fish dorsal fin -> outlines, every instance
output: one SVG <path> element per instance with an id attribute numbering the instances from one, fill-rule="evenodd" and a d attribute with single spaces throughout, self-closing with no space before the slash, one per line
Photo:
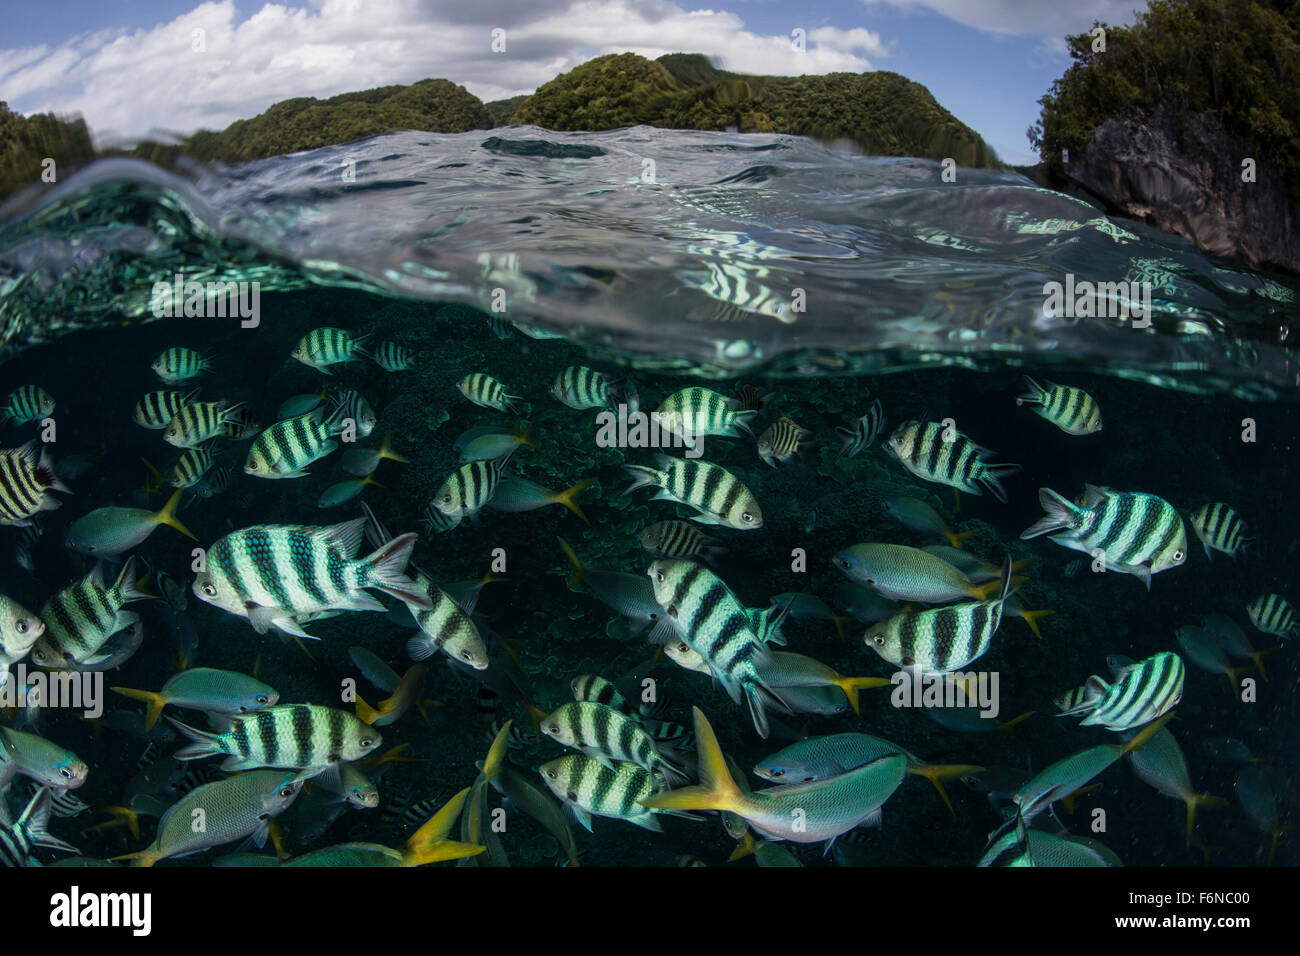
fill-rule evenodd
<path id="1" fill-rule="evenodd" d="M 367 521 L 367 517 L 361 517 L 331 526 L 323 530 L 324 536 L 333 544 L 338 547 L 347 559 L 353 560 L 357 557 L 364 534 Z"/>

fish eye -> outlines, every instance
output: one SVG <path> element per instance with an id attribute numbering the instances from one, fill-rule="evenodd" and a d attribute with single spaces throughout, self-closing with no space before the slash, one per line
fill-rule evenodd
<path id="1" fill-rule="evenodd" d="M 568 800 L 571 802 L 577 802 L 578 796 L 575 791 L 568 791 L 566 795 Z"/>
<path id="2" fill-rule="evenodd" d="M 62 767 L 59 770 L 59 775 L 65 779 L 71 779 L 73 775 L 70 769 L 66 767 Z"/>
<path id="3" fill-rule="evenodd" d="M 547 726 L 547 733 L 558 733 L 560 728 L 559 728 L 558 724 L 553 723 Z"/>
<path id="4" fill-rule="evenodd" d="M 15 627 L 18 633 L 22 634 L 27 632 L 29 625 L 28 620 L 19 618 L 15 623 Z"/>
<path id="5" fill-rule="evenodd" d="M 205 594 L 210 597 L 214 597 L 216 594 L 216 587 L 209 583 L 203 585 L 202 589 Z"/>
<path id="6" fill-rule="evenodd" d="M 294 788 L 291 786 L 285 786 L 279 791 L 281 798 L 287 798 L 291 796 L 294 792 Z"/>
<path id="7" fill-rule="evenodd" d="M 441 499 L 443 503 L 450 503 L 452 499 L 452 495 L 448 494 Z"/>
<path id="8" fill-rule="evenodd" d="M 743 512 L 741 516 L 742 521 L 748 522 L 752 522 L 755 520 L 753 514 L 749 512 Z"/>
<path id="9" fill-rule="evenodd" d="M 546 776 L 550 779 L 556 779 L 557 775 L 554 770 L 546 770 Z"/>
<path id="10" fill-rule="evenodd" d="M 1177 561 L 1181 561 L 1184 557 L 1183 552 L 1180 550 L 1174 552 L 1173 556 L 1173 560 Z"/>
<path id="11" fill-rule="evenodd" d="M 373 738 L 367 737 L 363 737 L 360 741 L 360 746 L 367 748 L 373 746 L 374 742 Z"/>
<path id="12" fill-rule="evenodd" d="M 878 646 L 883 646 L 885 642 L 884 635 L 876 634 L 873 639 L 874 643 Z"/>
<path id="13" fill-rule="evenodd" d="M 851 562 L 846 558 L 841 558 L 840 563 L 842 568 L 847 569 L 851 568 Z"/>
<path id="14" fill-rule="evenodd" d="M 462 650 L 460 654 L 463 660 L 470 661 L 474 660 L 474 655 L 471 651 L 467 650 Z"/>
<path id="15" fill-rule="evenodd" d="M 784 775 L 784 771 L 779 769 L 774 769 L 769 771 L 768 777 L 772 779 L 781 777 Z"/>
<path id="16" fill-rule="evenodd" d="M 875 583 L 874 579 L 867 579 L 865 583 L 868 585 L 874 585 Z"/>
<path id="17" fill-rule="evenodd" d="M 665 579 L 665 576 L 662 571 L 658 571 L 655 576 L 657 583 L 663 583 Z"/>

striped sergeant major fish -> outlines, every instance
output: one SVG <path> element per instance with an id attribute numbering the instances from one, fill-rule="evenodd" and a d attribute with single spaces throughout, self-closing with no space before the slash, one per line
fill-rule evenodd
<path id="1" fill-rule="evenodd" d="M 783 416 L 765 430 L 760 436 L 757 443 L 758 456 L 774 469 L 778 463 L 785 463 L 797 455 L 804 453 L 812 444 L 812 432 L 800 426 L 790 418 Z"/>
<path id="2" fill-rule="evenodd" d="M 737 387 L 735 399 L 737 409 L 741 411 L 748 411 L 761 412 L 765 405 L 775 397 L 770 393 L 765 393 L 758 387 L 750 383 L 742 383 Z"/>
<path id="3" fill-rule="evenodd" d="M 375 750 L 383 742 L 381 733 L 345 710 L 309 704 L 291 704 L 271 707 L 249 714 L 230 715 L 227 731 L 217 733 L 199 730 L 170 717 L 165 718 L 192 742 L 175 753 L 175 759 L 185 761 L 220 755 L 227 756 L 220 769 L 230 772 L 269 767 L 305 770 L 320 770 L 344 761 L 358 760 Z"/>
<path id="4" fill-rule="evenodd" d="M 974 495 L 981 495 L 986 488 L 1003 504 L 1009 500 L 1000 480 L 1021 470 L 1018 464 L 991 464 L 987 460 L 993 453 L 941 422 L 908 421 L 899 426 L 888 439 L 888 449 L 910 473 L 920 478 L 949 486 Z"/>
<path id="5" fill-rule="evenodd" d="M 458 600 L 436 584 L 428 574 L 413 566 L 409 570 L 413 582 L 426 598 L 430 606 L 426 608 L 406 602 L 421 633 L 407 641 L 407 653 L 417 662 L 426 660 L 440 650 L 450 658 L 477 670 L 485 670 L 490 664 L 486 643 L 474 623 L 472 616 L 481 588 L 474 588 Z M 392 538 L 369 507 L 362 503 L 367 522 L 366 529 L 367 540 L 376 547 L 383 547 Z"/>
<path id="6" fill-rule="evenodd" d="M 617 762 L 607 765 L 581 754 L 574 754 L 544 763 L 539 769 L 543 782 L 557 798 L 570 807 L 578 822 L 592 833 L 592 815 L 622 820 L 651 831 L 663 832 L 656 813 L 639 802 L 663 789 L 654 775 L 638 765 L 627 762 Z"/>
<path id="7" fill-rule="evenodd" d="M 189 488 L 199 481 L 213 465 L 215 442 L 210 442 L 200 446 L 187 450 L 170 470 L 166 479 L 174 488 Z"/>
<path id="8" fill-rule="evenodd" d="M 666 559 L 653 562 L 648 571 L 657 601 L 674 625 L 677 634 L 688 647 L 700 655 L 735 703 L 744 703 L 760 736 L 766 739 L 769 733 L 766 706 L 771 704 L 788 713 L 788 708 L 766 683 L 760 673 L 760 666 L 773 664 L 771 654 L 755 625 L 753 616 L 717 576 L 701 565 L 690 561 Z"/>
<path id="9" fill-rule="evenodd" d="M 361 438 L 366 438 L 372 433 L 377 424 L 377 415 L 366 399 L 353 389 L 343 389 L 330 394 L 329 399 L 334 413 L 331 417 L 336 419 L 342 427 L 350 420 L 355 426 L 356 435 Z"/>
<path id="10" fill-rule="evenodd" d="M 224 492 L 229 488 L 233 478 L 233 470 L 228 466 L 220 466 L 212 470 L 190 487 L 190 492 L 194 497 L 205 500 L 209 499 Z"/>
<path id="11" fill-rule="evenodd" d="M 174 347 L 163 351 L 150 366 L 161 380 L 168 384 L 172 384 L 194 378 L 211 367 L 209 357 L 187 348 Z"/>
<path id="12" fill-rule="evenodd" d="M 460 467 L 441 484 L 430 503 L 431 507 L 447 517 L 458 521 L 465 516 L 475 521 L 478 512 L 492 499 L 500 484 L 507 459 L 471 461 Z"/>
<path id="13" fill-rule="evenodd" d="M 886 423 L 881 402 L 877 398 L 872 404 L 868 412 L 848 426 L 840 426 L 836 428 L 837 434 L 841 437 L 843 444 L 836 460 L 854 457 L 862 451 L 870 448 L 882 431 Z"/>
<path id="14" fill-rule="evenodd" d="M 40 420 L 53 414 L 56 406 L 55 400 L 48 392 L 36 385 L 28 384 L 20 387 L 10 393 L 4 406 L 0 408 L 0 421 L 6 421 L 18 425 Z"/>
<path id="15" fill-rule="evenodd" d="M 7 867 L 26 867 L 34 864 L 32 853 L 37 846 L 75 854 L 79 852 L 76 848 L 49 834 L 47 830 L 51 813 L 51 790 L 43 787 L 38 790 L 17 820 L 11 824 L 0 822 L 0 865 Z"/>
<path id="16" fill-rule="evenodd" d="M 126 603 L 153 597 L 137 588 L 135 556 L 127 559 L 114 583 L 106 588 L 100 563 L 83 579 L 61 589 L 42 606 L 40 617 L 47 627 L 32 649 L 32 660 L 39 666 L 47 668 L 64 667 L 71 663 L 92 664 L 97 662 L 99 651 L 114 634 L 132 627 L 140 621 L 138 615 L 123 609 Z"/>
<path id="17" fill-rule="evenodd" d="M 246 407 L 239 407 L 228 419 L 223 426 L 220 435 L 224 438 L 239 441 L 249 439 L 261 432 L 261 426 L 256 420 L 251 410 Z"/>
<path id="18" fill-rule="evenodd" d="M 562 705 L 542 720 L 541 732 L 563 746 L 578 750 L 602 765 L 612 769 L 615 761 L 630 762 L 654 774 L 662 774 L 665 780 L 687 780 L 680 767 L 661 754 L 654 739 L 636 719 L 614 708 L 598 702 L 573 702 Z"/>
<path id="19" fill-rule="evenodd" d="M 652 486 L 659 488 L 652 500 L 669 500 L 690 506 L 700 512 L 692 520 L 705 525 L 722 525 L 742 530 L 755 530 L 762 527 L 763 515 L 756 498 L 742 482 L 722 467 L 699 459 L 680 459 L 660 454 L 656 459 L 659 469 L 635 465 L 623 466 L 636 480 L 624 491 L 625 495 L 643 487 Z"/>
<path id="20" fill-rule="evenodd" d="M 89 810 L 89 805 L 73 793 L 66 790 L 53 789 L 51 793 L 51 816 L 58 819 L 67 819 L 74 818 Z M 43 788 L 37 781 L 29 781 L 29 787 L 33 797 L 38 796 Z"/>
<path id="21" fill-rule="evenodd" d="M 1069 435 L 1080 436 L 1099 432 L 1103 428 L 1100 410 L 1095 400 L 1087 392 L 1075 387 L 1059 385 L 1048 382 L 1045 386 L 1026 375 L 1027 392 L 1016 399 L 1017 406 L 1027 405 L 1037 414 Z"/>
<path id="22" fill-rule="evenodd" d="M 472 373 L 462 378 L 456 385 L 462 395 L 476 405 L 517 415 L 521 414 L 518 404 L 520 396 L 509 394 L 503 384 L 498 380 L 484 373 Z"/>
<path id="23" fill-rule="evenodd" d="M 1152 575 L 1182 564 L 1186 558 L 1187 544 L 1183 520 L 1169 503 L 1154 495 L 1121 491 L 1087 484 L 1081 503 L 1075 504 L 1047 487 L 1039 490 L 1040 504 L 1048 514 L 1019 535 L 1022 540 L 1053 532 L 1052 540 L 1067 548 L 1089 554 L 1101 550 L 1107 568 L 1136 576 L 1150 589 Z"/>
<path id="24" fill-rule="evenodd" d="M 192 402 L 182 407 L 167 425 L 164 434 L 164 440 L 175 447 L 188 448 L 195 447 L 221 434 L 228 423 L 236 421 L 243 407 L 243 402 L 231 405 L 224 401 L 211 402 Z"/>
<path id="25" fill-rule="evenodd" d="M 551 394 L 563 404 L 572 409 L 581 410 L 612 407 L 616 402 L 613 393 L 615 382 L 603 373 L 586 366 L 569 366 L 558 373 L 551 387 Z"/>
<path id="26" fill-rule="evenodd" d="M 205 567 L 196 577 L 191 590 L 198 599 L 246 619 L 260 635 L 273 626 L 298 637 L 306 637 L 297 616 L 328 611 L 384 611 L 383 605 L 362 590 L 371 587 L 414 606 L 429 608 L 432 602 L 419 586 L 403 574 L 417 537 L 414 533 L 400 535 L 366 557 L 356 558 L 366 521 L 365 517 L 326 527 L 290 525 L 258 525 L 228 534 L 207 549 Z"/>
<path id="27" fill-rule="evenodd" d="M 408 795 L 398 792 L 390 802 L 381 809 L 380 819 L 383 826 L 404 828 L 421 824 L 436 812 L 441 805 L 439 798 L 430 798 L 412 803 Z"/>
<path id="28" fill-rule="evenodd" d="M 1294 635 L 1298 625 L 1294 609 L 1282 596 L 1272 593 L 1257 597 L 1247 608 L 1247 614 L 1252 624 L 1262 632 L 1276 636 L 1289 637 Z"/>
<path id="29" fill-rule="evenodd" d="M 353 361 L 358 357 L 367 354 L 361 347 L 369 336 L 354 337 L 345 330 L 333 327 L 322 327 L 313 330 L 301 338 L 290 353 L 292 358 L 324 374 L 330 375 L 329 366 Z"/>
<path id="30" fill-rule="evenodd" d="M 244 464 L 244 472 L 252 476 L 270 479 L 298 478 L 305 476 L 310 465 L 332 453 L 339 445 L 334 438 L 341 430 L 339 410 L 327 417 L 320 408 L 294 418 L 278 421 L 261 432 L 253 441 Z"/>
<path id="31" fill-rule="evenodd" d="M 48 446 L 31 441 L 18 448 L 0 450 L 0 525 L 26 527 L 39 512 L 56 510 L 62 503 L 51 495 L 52 491 L 70 492 L 67 486 L 59 479 L 49 458 Z"/>
<path id="32" fill-rule="evenodd" d="M 714 540 L 689 523 L 678 520 L 665 520 L 648 525 L 639 532 L 637 536 L 642 548 L 657 557 L 668 558 L 698 558 L 708 563 L 728 550 L 714 544 Z"/>
<path id="33" fill-rule="evenodd" d="M 1194 531 L 1202 543 L 1207 557 L 1212 559 L 1212 550 L 1218 550 L 1235 559 L 1239 550 L 1255 539 L 1243 535 L 1244 526 L 1239 514 L 1227 504 L 1219 502 L 1205 505 L 1191 514 L 1190 521 Z"/>
<path id="34" fill-rule="evenodd" d="M 750 423 L 758 414 L 754 410 L 737 410 L 738 402 L 710 389 L 698 386 L 692 386 L 678 390 L 665 398 L 654 413 L 665 430 L 672 434 L 680 435 L 690 447 L 696 439 L 706 436 L 738 437 L 742 434 L 754 436 Z"/>
<path id="35" fill-rule="evenodd" d="M 1181 701 L 1185 672 L 1182 658 L 1171 652 L 1160 652 L 1140 662 L 1121 666 L 1116 670 L 1113 683 L 1095 675 L 1090 677 L 1083 694 L 1076 700 L 1065 700 L 1071 707 L 1062 711 L 1060 716 L 1086 715 L 1080 726 L 1101 726 L 1113 731 L 1123 731 L 1147 724 L 1172 710 Z"/>
<path id="36" fill-rule="evenodd" d="M 453 516 L 445 514 L 436 507 L 433 499 L 427 503 L 422 515 L 422 523 L 425 529 L 433 533 L 440 533 L 452 530 L 458 526 L 463 518 L 463 513 Z"/>
<path id="37" fill-rule="evenodd" d="M 977 866 L 982 867 L 1032 867 L 1036 865 L 1030 851 L 1029 834 L 1021 813 L 1017 811 L 1014 816 L 1008 819 L 990 834 L 986 848 Z"/>
<path id="38" fill-rule="evenodd" d="M 397 344 L 390 341 L 382 341 L 371 351 L 371 357 L 377 365 L 386 371 L 395 372 L 411 370 L 416 367 L 415 359 L 410 351 Z"/>
<path id="39" fill-rule="evenodd" d="M 868 629 L 864 642 L 883 659 L 898 666 L 930 674 L 945 674 L 960 670 L 986 653 L 1001 621 L 1004 605 L 1012 593 L 1012 561 L 1009 554 L 1004 561 L 999 596 L 996 600 L 969 602 L 921 611 L 904 612 Z"/>
<path id="40" fill-rule="evenodd" d="M 133 410 L 133 420 L 142 427 L 153 430 L 165 429 L 182 408 L 194 401 L 199 393 L 199 388 L 188 392 L 169 390 L 159 390 L 150 392 L 143 396 Z"/>

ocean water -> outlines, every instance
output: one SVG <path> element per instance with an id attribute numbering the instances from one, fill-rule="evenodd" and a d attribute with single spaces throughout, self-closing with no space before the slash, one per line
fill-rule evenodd
<path id="1" fill-rule="evenodd" d="M 1264 593 L 1300 600 L 1291 568 L 1300 546 L 1294 494 L 1295 406 L 1300 373 L 1288 335 L 1298 310 L 1295 278 L 1268 276 L 1008 174 L 960 169 L 951 183 L 933 161 L 865 157 L 794 138 L 634 129 L 592 135 L 513 129 L 446 136 L 406 133 L 181 178 L 129 161 L 101 163 L 48 191 L 12 200 L 0 221 L 1 394 L 33 382 L 57 399 L 52 459 L 72 462 L 60 509 L 43 514 L 29 572 L 17 562 L 21 528 L 0 528 L 0 591 L 33 611 L 92 565 L 66 546 L 71 522 L 104 505 L 160 508 L 165 497 L 145 494 L 146 460 L 165 471 L 180 452 L 131 420 L 136 401 L 162 384 L 149 367 L 162 350 L 183 346 L 209 355 L 201 399 L 244 402 L 264 427 L 287 398 L 330 386 L 356 389 L 378 413 L 378 428 L 358 446 L 376 448 L 384 433 L 408 462 L 383 461 L 361 497 L 393 533 L 419 531 L 414 561 L 439 583 L 474 581 L 503 558 L 505 580 L 484 587 L 476 609 L 503 693 L 493 703 L 476 677 L 433 657 L 422 697 L 437 702 L 382 729 L 384 742 L 423 760 L 375 768 L 382 808 L 345 811 L 322 832 L 305 796 L 279 818 L 288 855 L 354 840 L 400 848 L 417 824 L 383 819 L 395 801 L 442 803 L 474 782 L 496 718 L 532 734 L 525 698 L 547 713 L 569 700 L 575 675 L 599 673 L 635 696 L 650 678 L 664 719 L 689 726 L 697 705 L 742 769 L 798 738 L 853 731 L 880 735 L 928 762 L 1028 772 L 1120 735 L 1057 715 L 1053 699 L 1107 670 L 1107 657 L 1180 652 L 1175 630 L 1217 612 L 1230 615 L 1258 647 L 1280 646 L 1245 691 L 1187 659 L 1183 696 L 1169 729 L 1185 753 L 1194 789 L 1228 801 L 1200 813 L 1188 848 L 1183 804 L 1138 779 L 1124 757 L 1049 826 L 1101 841 L 1127 865 L 1262 865 L 1270 847 L 1235 792 L 1241 766 L 1206 749 L 1212 738 L 1236 737 L 1261 757 L 1280 825 L 1296 821 L 1296 646 L 1252 628 L 1246 606 Z M 644 575 L 652 559 L 635 536 L 645 525 L 696 511 L 627 487 L 625 464 L 653 464 L 654 449 L 601 447 L 596 409 L 572 410 L 550 394 L 557 372 L 577 364 L 629 379 L 647 411 L 681 387 L 704 386 L 730 398 L 743 382 L 771 395 L 753 431 L 788 415 L 818 439 L 806 455 L 769 469 L 750 436 L 706 438 L 704 456 L 748 485 L 764 511 L 760 530 L 703 529 L 727 549 L 714 570 L 747 607 L 764 608 L 776 594 L 805 591 L 835 604 L 845 583 L 830 557 L 852 543 L 936 544 L 890 517 L 884 500 L 901 494 L 925 500 L 987 561 L 1033 558 L 1019 594 L 1030 607 L 1051 609 L 1038 637 L 1010 616 L 972 668 L 998 675 L 998 717 L 964 733 L 890 701 L 890 688 L 863 690 L 861 714 L 775 714 L 767 741 L 715 680 L 677 667 L 586 588 L 569 589 L 562 537 L 589 568 Z M 1038 488 L 1076 498 L 1087 484 L 1159 495 L 1185 516 L 1209 502 L 1229 502 L 1256 540 L 1239 555 L 1207 557 L 1188 522 L 1186 561 L 1154 576 L 1149 592 L 1134 575 L 1092 571 L 1089 556 L 1020 533 L 1041 517 Z M 397 614 L 351 612 L 309 624 L 305 649 L 191 596 L 181 617 L 199 638 L 188 663 L 258 674 L 287 702 L 340 706 L 348 678 L 370 703 L 381 697 L 348 656 L 359 645 L 405 673 L 410 629 Z M 950 780 L 951 811 L 925 780 L 908 778 L 884 805 L 881 824 L 841 836 L 835 845 L 783 843 L 804 865 L 976 865 L 1004 812 L 976 786 Z M 232 487 L 209 500 L 189 498 L 179 516 L 199 541 L 162 526 L 131 552 L 189 588 L 193 548 L 258 524 L 332 525 L 361 515 L 357 502 L 321 509 L 321 493 L 346 478 L 336 451 L 298 479 L 271 481 L 244 474 L 247 440 L 221 443 Z M 460 463 L 454 443 L 474 426 L 512 427 L 526 419 L 538 448 L 520 448 L 509 472 L 558 491 L 593 477 L 578 503 L 589 522 L 556 505 L 516 514 L 490 510 L 445 532 L 423 526 L 429 500 Z M 163 762 L 182 743 L 166 720 L 144 735 L 137 702 L 109 693 L 99 721 L 56 707 L 7 719 L 75 752 L 91 769 L 77 795 L 93 806 L 123 806 L 151 735 Z M 661 833 L 597 815 L 591 833 L 572 823 L 583 865 L 723 865 L 736 845 L 713 814 L 694 821 L 663 816 Z M 1006 479 L 1007 504 L 912 477 L 886 446 L 900 423 L 944 420 L 1022 471 Z M 841 622 L 796 615 L 783 626 L 789 647 L 851 676 L 889 677 L 895 670 L 862 642 L 869 623 L 840 608 Z M 322 373 L 289 357 L 297 341 L 320 326 L 397 343 L 417 357 L 414 370 L 390 373 L 364 357 Z M 175 619 L 157 602 L 140 602 L 145 640 L 104 684 L 156 690 L 176 671 Z M 1072 437 L 1017 403 L 1026 375 L 1083 389 L 1099 403 L 1104 429 Z M 154 315 L 177 281 L 257 283 L 256 316 Z M 146 813 L 139 841 L 91 811 L 50 828 L 92 860 L 142 849 L 155 825 Z M 499 849 L 511 866 L 551 866 L 564 859 L 554 838 L 525 813 L 507 807 Z M 496 376 L 524 403 L 521 416 L 471 404 L 455 385 L 473 371 Z M 878 400 L 888 423 L 869 449 L 840 461 L 836 427 L 853 423 Z M 545 737 L 510 746 L 508 761 L 529 779 L 566 750 Z M 1050 282 L 1077 291 L 1087 282 L 1125 283 L 1087 315 L 1076 295 L 1053 298 Z M 204 865 L 241 849 L 238 842 L 162 865 Z M 3 426 L 6 449 L 39 436 L 31 424 Z M 176 799 L 193 778 L 156 793 L 155 809 Z M 23 780 L 7 796 L 15 817 L 30 795 Z M 1294 865 L 1297 849 L 1282 838 L 1274 862 Z M 168 707 L 167 713 L 201 727 L 202 714 Z M 213 758 L 187 764 L 220 777 Z"/>

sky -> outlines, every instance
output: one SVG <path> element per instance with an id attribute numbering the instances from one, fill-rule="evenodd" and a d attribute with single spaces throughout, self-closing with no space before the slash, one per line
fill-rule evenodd
<path id="1" fill-rule="evenodd" d="M 1036 162 L 1024 132 L 1038 118 L 1038 99 L 1069 64 L 1062 37 L 1087 31 L 1095 22 L 1130 23 L 1143 0 L 631 0 L 325 0 L 174 2 L 163 0 L 63 0 L 34 4 L 0 0 L 0 99 L 19 113 L 81 114 L 101 145 L 164 131 L 187 134 L 199 128 L 218 129 L 292 96 L 319 96 L 442 76 L 462 85 L 485 102 L 530 91 L 596 55 L 629 51 L 652 57 L 671 52 L 703 52 L 722 68 L 741 72 L 792 75 L 841 71 L 892 70 L 926 86 L 943 106 L 983 136 L 1007 163 Z M 795 33 L 802 30 L 803 51 L 792 49 Z M 492 51 L 495 30 L 505 45 Z"/>

